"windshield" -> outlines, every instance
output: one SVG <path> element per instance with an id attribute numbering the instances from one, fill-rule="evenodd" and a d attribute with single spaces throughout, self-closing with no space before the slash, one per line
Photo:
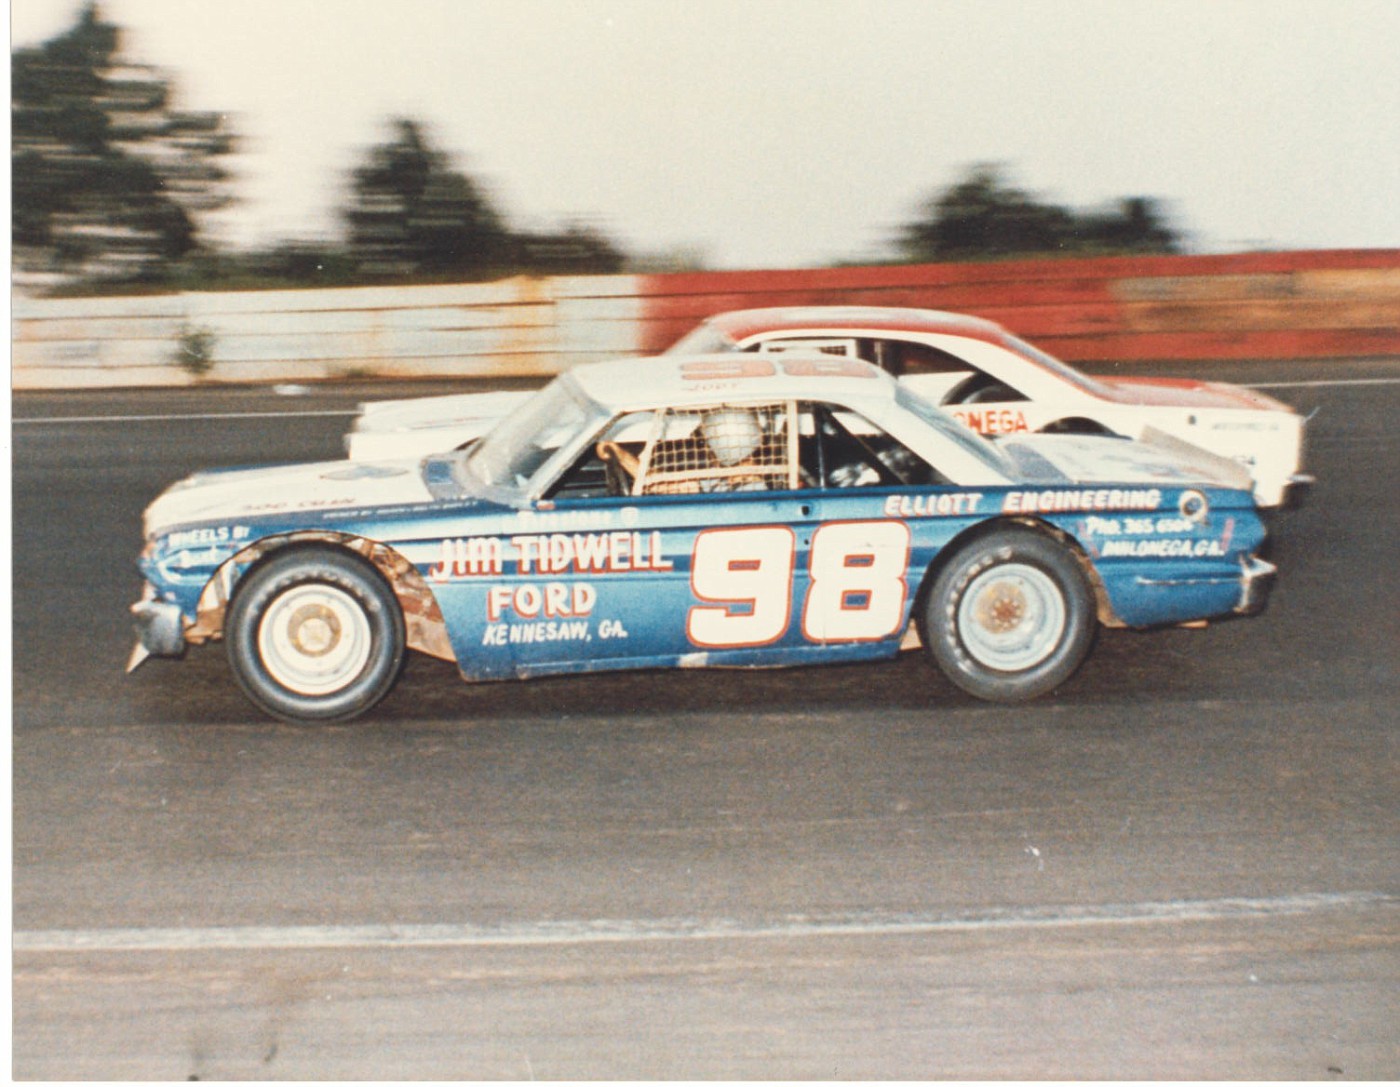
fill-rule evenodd
<path id="1" fill-rule="evenodd" d="M 1011 465 L 1005 454 L 994 445 L 991 441 L 963 425 L 901 382 L 896 389 L 896 403 L 1002 475 L 1011 475 Z"/>
<path id="2" fill-rule="evenodd" d="M 566 377 L 560 377 L 506 416 L 465 456 L 464 469 L 472 479 L 485 486 L 521 489 L 548 460 L 586 425 L 596 428 L 604 422 L 604 412 L 584 397 Z"/>
<path id="3" fill-rule="evenodd" d="M 737 344 L 705 322 L 684 336 L 662 354 L 667 355 L 692 355 L 725 353 L 737 350 Z"/>

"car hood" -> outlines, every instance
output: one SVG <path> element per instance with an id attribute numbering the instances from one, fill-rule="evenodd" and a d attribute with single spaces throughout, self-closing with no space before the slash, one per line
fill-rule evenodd
<path id="1" fill-rule="evenodd" d="M 340 509 L 423 503 L 433 500 L 418 460 L 372 463 L 345 461 L 217 470 L 198 473 L 172 485 L 145 510 L 144 529 L 147 538 L 189 525 L 217 522 L 225 523 L 260 517 L 319 513 Z"/>
<path id="2" fill-rule="evenodd" d="M 1248 470 L 1237 463 L 1148 428 L 1146 441 L 1091 435 L 1022 434 L 997 439 L 997 444 L 1013 461 L 1027 482 L 1051 485 L 1066 483 L 1097 484 L 1101 483 L 1150 484 L 1170 486 L 1210 486 L 1250 491 L 1252 483 Z"/>
<path id="3" fill-rule="evenodd" d="M 1247 409 L 1277 411 L 1292 411 L 1287 405 L 1257 391 L 1230 384 L 1183 379 L 1140 377 L 1109 377 L 1096 375 L 1093 380 L 1103 386 L 1105 394 L 1115 402 L 1134 405 L 1204 410 L 1225 409 Z"/>
<path id="4" fill-rule="evenodd" d="M 527 390 L 454 395 L 390 401 L 367 402 L 360 405 L 360 414 L 354 429 L 393 432 L 457 427 L 478 422 L 494 422 L 536 393 Z"/>

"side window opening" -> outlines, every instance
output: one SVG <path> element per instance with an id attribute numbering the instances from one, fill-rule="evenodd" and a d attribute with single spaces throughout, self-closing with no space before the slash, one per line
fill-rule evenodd
<path id="1" fill-rule="evenodd" d="M 975 368 L 966 360 L 948 351 L 919 342 L 889 339 L 876 341 L 876 349 L 880 356 L 879 365 L 896 376 L 911 374 L 965 374 L 973 372 Z"/>
<path id="2" fill-rule="evenodd" d="M 810 485 L 836 489 L 866 486 L 911 486 L 948 484 L 948 480 L 921 458 L 895 439 L 857 414 L 825 404 L 803 404 L 801 425 L 802 441 L 801 468 Z"/>
<path id="3" fill-rule="evenodd" d="M 608 482 L 606 465 L 597 457 L 593 445 L 589 445 L 570 468 L 566 470 L 544 497 L 549 498 L 587 498 L 606 497 L 611 493 Z"/>
<path id="4" fill-rule="evenodd" d="M 565 471 L 545 496 L 549 498 L 570 498 L 621 497 L 631 492 L 616 463 L 611 463 L 598 452 L 605 442 L 612 442 L 635 454 L 640 453 L 653 426 L 657 413 L 644 411 L 625 414 L 615 419 L 599 439 L 588 443 L 570 468 Z"/>
<path id="5" fill-rule="evenodd" d="M 948 485 L 950 481 L 906 446 L 855 412 L 822 402 L 781 402 L 755 405 L 718 404 L 708 407 L 636 412 L 619 417 L 597 439 L 589 444 L 545 497 L 589 498 L 860 487 Z"/>
<path id="6" fill-rule="evenodd" d="M 861 353 L 859 343 L 855 338 L 835 337 L 796 337 L 763 341 L 750 349 L 760 353 L 767 354 L 790 353 L 818 353 L 840 356 L 869 358 Z"/>
<path id="7" fill-rule="evenodd" d="M 1028 400 L 1025 395 L 995 378 L 970 362 L 950 352 L 923 343 L 879 340 L 887 359 L 880 364 L 896 376 L 908 380 L 909 384 L 934 403 L 941 405 L 988 403 L 1005 403 Z"/>
<path id="8" fill-rule="evenodd" d="M 948 405 L 966 404 L 1023 402 L 1028 399 L 1025 395 L 1007 385 L 988 374 L 978 371 L 968 378 L 960 382 L 944 396 L 942 403 Z"/>
<path id="9" fill-rule="evenodd" d="M 748 351 L 767 354 L 802 352 L 814 352 L 861 359 L 871 363 L 897 377 L 909 375 L 936 375 L 946 378 L 945 390 L 953 388 L 965 380 L 981 379 L 991 381 L 977 367 L 954 353 L 924 343 L 893 338 L 791 336 L 763 341 L 750 347 Z M 1025 399 L 1008 389 L 1006 399 Z"/>
<path id="10" fill-rule="evenodd" d="M 800 485 L 796 472 L 796 444 L 793 426 L 794 404 L 779 403 L 766 405 L 718 405 L 704 409 L 665 413 L 663 431 L 649 441 L 636 465 L 634 493 L 651 494 L 793 489 Z"/>
<path id="11" fill-rule="evenodd" d="M 799 466 L 795 402 L 765 404 L 717 404 L 706 407 L 637 412 L 619 418 L 595 441 L 590 444 L 552 490 L 550 496 L 586 497 L 718 493 L 722 492 L 799 489 L 805 485 Z"/>

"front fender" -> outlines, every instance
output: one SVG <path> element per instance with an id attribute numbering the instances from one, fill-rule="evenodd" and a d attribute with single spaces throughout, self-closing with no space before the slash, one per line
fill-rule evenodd
<path id="1" fill-rule="evenodd" d="M 194 622 L 184 631 L 188 643 L 197 644 L 221 638 L 227 608 L 245 574 L 269 555 L 290 547 L 329 546 L 356 554 L 374 566 L 386 579 L 398 600 L 404 616 L 408 647 L 448 661 L 456 662 L 441 610 L 431 588 L 411 563 L 394 549 L 382 543 L 354 535 L 321 530 L 306 530 L 261 538 L 238 552 L 222 564 L 209 579 L 199 596 Z"/>

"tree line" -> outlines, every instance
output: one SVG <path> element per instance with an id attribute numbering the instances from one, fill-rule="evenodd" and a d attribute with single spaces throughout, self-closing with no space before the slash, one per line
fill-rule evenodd
<path id="1" fill-rule="evenodd" d="M 549 232 L 513 228 L 482 186 L 455 166 L 418 118 L 393 118 L 385 141 L 367 149 L 347 180 L 338 237 L 326 241 L 285 240 L 254 251 L 227 251 L 208 235 L 206 216 L 235 202 L 235 180 L 227 165 L 238 141 L 224 113 L 179 109 L 173 77 L 153 66 L 133 63 L 121 54 L 121 31 L 91 2 L 72 26 L 41 45 L 12 53 L 12 249 L 16 271 L 60 291 L 131 289 L 214 289 L 282 285 L 322 285 L 485 280 L 513 274 L 607 274 L 635 268 L 637 259 L 596 227 L 579 220 Z M 1154 198 L 1130 197 L 1103 211 L 1079 212 L 1046 202 L 1012 185 L 1003 165 L 972 166 L 956 184 L 928 199 L 893 240 L 893 259 L 914 262 L 991 259 L 1025 255 L 1178 251 L 1181 241 Z"/>

